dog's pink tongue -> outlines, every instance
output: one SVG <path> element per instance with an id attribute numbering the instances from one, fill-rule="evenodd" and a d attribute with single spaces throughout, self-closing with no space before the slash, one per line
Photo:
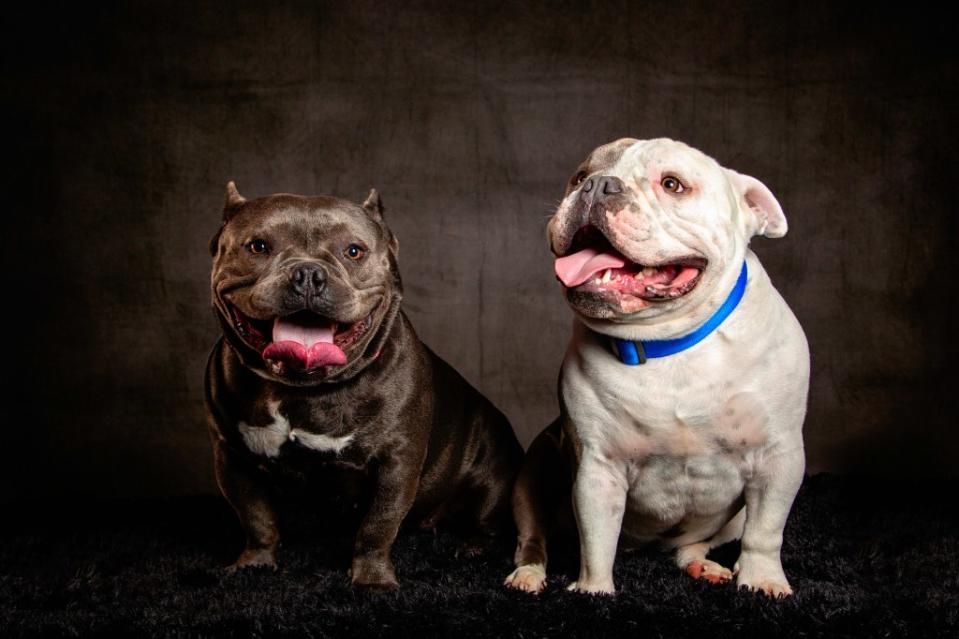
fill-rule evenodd
<path id="1" fill-rule="evenodd" d="M 568 289 L 577 286 L 588 280 L 595 274 L 609 268 L 621 268 L 627 263 L 621 256 L 611 253 L 599 252 L 594 249 L 587 248 L 572 254 L 555 260 L 555 273 L 560 280 Z"/>
<path id="2" fill-rule="evenodd" d="M 274 321 L 273 332 L 273 341 L 262 352 L 263 359 L 281 362 L 294 370 L 307 371 L 326 365 L 344 365 L 347 361 L 345 353 L 333 343 L 334 328 L 335 324 L 331 321 L 323 318 L 307 319 L 295 316 L 278 318 Z"/>

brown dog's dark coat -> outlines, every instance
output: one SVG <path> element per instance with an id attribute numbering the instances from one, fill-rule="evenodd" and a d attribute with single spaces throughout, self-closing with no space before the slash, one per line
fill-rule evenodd
<path id="1" fill-rule="evenodd" d="M 223 226 L 211 243 L 214 260 L 212 284 L 214 309 L 225 331 L 209 358 L 206 387 L 217 480 L 223 494 L 235 510 L 247 535 L 246 547 L 232 568 L 274 564 L 279 535 L 270 492 L 277 474 L 323 466 L 363 479 L 369 507 L 356 536 L 351 573 L 353 584 L 376 587 L 397 585 L 389 552 L 401 524 L 410 512 L 432 526 L 437 519 L 455 517 L 480 536 L 510 529 L 509 496 L 523 453 L 505 416 L 419 340 L 399 306 L 403 294 L 396 262 L 398 244 L 382 219 L 382 207 L 375 190 L 363 206 L 332 198 L 277 195 L 246 202 L 230 183 Z M 304 371 L 263 357 L 274 318 L 306 315 L 332 321 L 347 362 Z"/>

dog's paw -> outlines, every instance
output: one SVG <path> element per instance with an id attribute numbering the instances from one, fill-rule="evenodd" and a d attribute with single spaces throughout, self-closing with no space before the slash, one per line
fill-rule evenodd
<path id="1" fill-rule="evenodd" d="M 353 561 L 349 574 L 351 579 L 351 585 L 358 588 L 376 591 L 386 591 L 398 588 L 398 583 L 393 566 L 388 560 L 357 557 Z"/>
<path id="2" fill-rule="evenodd" d="M 737 576 L 737 587 L 755 592 L 761 592 L 772 598 L 784 598 L 792 595 L 793 591 L 787 580 L 778 557 L 774 559 L 761 556 L 748 556 L 744 553 L 734 567 L 734 572 Z"/>
<path id="3" fill-rule="evenodd" d="M 274 549 L 245 549 L 236 561 L 225 569 L 228 574 L 235 574 L 238 570 L 248 568 L 268 568 L 275 571 L 277 568 Z"/>
<path id="4" fill-rule="evenodd" d="M 701 579 L 713 584 L 723 584 L 729 582 L 732 578 L 733 574 L 731 570 L 713 561 L 706 559 L 694 560 L 687 564 L 685 570 L 688 575 L 695 579 Z"/>
<path id="5" fill-rule="evenodd" d="M 546 576 L 545 567 L 541 564 L 530 564 L 516 568 L 504 581 L 505 586 L 536 595 L 542 592 L 546 586 Z"/>
<path id="6" fill-rule="evenodd" d="M 567 591 L 586 594 L 606 595 L 610 596 L 615 594 L 615 588 L 611 580 L 603 582 L 589 582 L 577 580 L 567 586 Z"/>
<path id="7" fill-rule="evenodd" d="M 737 583 L 740 589 L 746 589 L 755 592 L 760 592 L 772 598 L 783 598 L 791 596 L 793 593 L 791 586 L 786 582 L 763 581 L 756 583 L 745 583 L 739 579 Z"/>

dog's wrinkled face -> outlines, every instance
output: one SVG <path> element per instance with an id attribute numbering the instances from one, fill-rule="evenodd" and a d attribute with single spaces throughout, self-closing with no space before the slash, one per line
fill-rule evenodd
<path id="1" fill-rule="evenodd" d="M 229 183 L 223 226 L 211 243 L 213 258 L 212 283 L 213 303 L 229 339 L 247 366 L 262 376 L 291 385 L 310 385 L 338 378 L 375 358 L 372 340 L 384 318 L 393 319 L 402 293 L 396 261 L 396 241 L 382 220 L 382 205 L 374 190 L 363 206 L 328 196 L 307 197 L 283 194 L 246 201 Z"/>
<path id="2" fill-rule="evenodd" d="M 720 167 L 713 159 L 682 143 L 667 139 L 643 141 L 625 138 L 595 149 L 579 167 L 567 185 L 566 195 L 548 225 L 550 248 L 556 256 L 555 269 L 573 309 L 587 320 L 620 323 L 639 323 L 687 314 L 704 303 L 719 286 L 730 284 L 739 271 L 749 238 L 758 233 L 777 238 L 786 232 L 786 219 L 772 194 L 757 180 Z"/>

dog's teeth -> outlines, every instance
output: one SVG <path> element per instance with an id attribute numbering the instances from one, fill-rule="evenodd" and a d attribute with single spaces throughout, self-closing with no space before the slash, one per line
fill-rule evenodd
<path id="1" fill-rule="evenodd" d="M 599 278 L 595 278 L 594 283 L 598 285 L 602 283 L 602 280 Z"/>
<path id="2" fill-rule="evenodd" d="M 602 279 L 602 283 L 604 283 L 604 284 L 609 282 L 611 278 L 611 269 L 606 269 Z"/>
<path id="3" fill-rule="evenodd" d="M 650 277 L 656 274 L 656 269 L 652 267 L 644 267 L 642 274 L 645 277 Z"/>

